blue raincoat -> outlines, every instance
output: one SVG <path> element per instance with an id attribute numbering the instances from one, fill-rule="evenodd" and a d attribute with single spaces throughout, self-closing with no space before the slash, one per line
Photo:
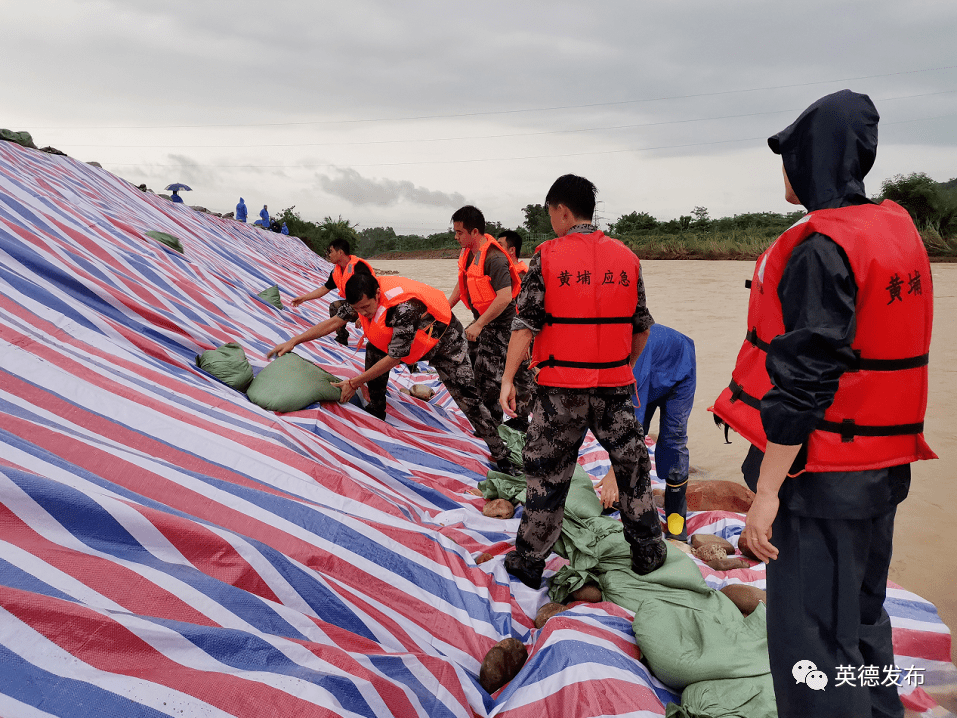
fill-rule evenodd
<path id="1" fill-rule="evenodd" d="M 235 215 L 235 219 L 245 223 L 247 219 L 247 208 L 245 204 L 244 199 L 241 197 L 236 207 Z"/>
<path id="2" fill-rule="evenodd" d="M 289 231 L 287 226 L 285 222 L 283 222 L 281 229 L 281 234 L 288 235 Z"/>
<path id="3" fill-rule="evenodd" d="M 685 533 L 686 504 L 685 495 L 689 470 L 689 453 L 687 447 L 687 426 L 693 403 L 696 384 L 696 363 L 694 343 L 690 338 L 672 329 L 655 323 L 651 328 L 646 345 L 634 367 L 638 405 L 636 414 L 647 435 L 655 411 L 659 411 L 659 429 L 655 452 L 655 464 L 658 477 L 666 480 L 665 501 L 666 521 L 669 535 L 682 538 Z"/>

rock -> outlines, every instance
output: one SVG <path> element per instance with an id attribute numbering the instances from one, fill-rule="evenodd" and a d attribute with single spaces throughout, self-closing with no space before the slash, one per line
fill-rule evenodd
<path id="1" fill-rule="evenodd" d="M 571 600 L 594 603 L 598 603 L 603 600 L 603 596 L 601 590 L 597 584 L 589 583 L 574 591 L 571 595 Z"/>
<path id="2" fill-rule="evenodd" d="M 483 492 L 479 489 L 473 487 L 466 492 L 468 493 L 477 496 L 484 496 Z"/>
<path id="3" fill-rule="evenodd" d="M 479 680 L 481 686 L 491 695 L 505 685 L 518 674 L 528 657 L 527 649 L 521 642 L 514 638 L 507 638 L 496 644 L 486 655 L 480 667 Z"/>
<path id="4" fill-rule="evenodd" d="M 98 162 L 94 161 L 90 161 L 85 164 L 87 164 L 102 169 L 102 165 Z M 169 198 L 168 196 L 167 199 Z"/>
<path id="5" fill-rule="evenodd" d="M 410 394 L 416 398 L 425 401 L 429 401 L 434 396 L 435 392 L 430 386 L 423 384 L 416 384 L 411 387 Z"/>
<path id="6" fill-rule="evenodd" d="M 542 606 L 539 610 L 536 615 L 534 624 L 537 629 L 541 629 L 551 617 L 565 610 L 566 608 L 565 604 L 554 602 L 549 602 Z"/>
<path id="7" fill-rule="evenodd" d="M 671 538 L 666 538 L 666 541 L 683 552 L 689 555 L 692 555 L 692 548 L 686 542 Z"/>
<path id="8" fill-rule="evenodd" d="M 501 519 L 509 519 L 513 517 L 514 513 L 514 507 L 511 502 L 505 499 L 496 499 L 488 501 L 483 509 L 483 514 L 489 517 Z"/>
<path id="9" fill-rule="evenodd" d="M 235 213 L 233 210 L 222 215 L 223 218 L 232 219 L 236 218 L 235 217 Z"/>
<path id="10" fill-rule="evenodd" d="M 62 156 L 67 156 L 66 153 L 59 150 L 51 146 L 40 148 L 39 151 L 44 152 L 50 154 Z"/>
<path id="11" fill-rule="evenodd" d="M 717 544 L 710 543 L 706 543 L 696 548 L 692 548 L 692 554 L 701 560 L 705 562 L 727 558 L 727 552 L 725 548 Z"/>
<path id="12" fill-rule="evenodd" d="M 739 535 L 738 546 L 738 550 L 744 555 L 754 560 L 760 560 L 750 546 L 743 533 Z"/>
<path id="13" fill-rule="evenodd" d="M 189 205 L 189 207 L 195 211 L 206 213 L 210 213 L 210 211 L 206 208 L 202 206 L 195 206 Z"/>
<path id="14" fill-rule="evenodd" d="M 757 588 L 746 584 L 730 584 L 719 590 L 730 599 L 745 617 L 749 615 L 757 608 L 758 603 L 763 603 L 767 604 L 767 596 L 766 591 Z"/>
<path id="15" fill-rule="evenodd" d="M 145 183 L 138 185 L 136 188 L 143 192 L 147 192 L 149 191 L 146 184 Z"/>
<path id="16" fill-rule="evenodd" d="M 726 555 L 732 555 L 736 552 L 733 544 L 721 537 L 713 534 L 699 533 L 691 536 L 691 545 L 693 549 L 698 549 L 706 545 L 717 545 L 725 550 Z"/>
<path id="17" fill-rule="evenodd" d="M 482 564 L 494 558 L 491 554 L 487 553 L 483 553 L 475 559 L 475 563 L 478 565 Z"/>
<path id="18" fill-rule="evenodd" d="M 720 558 L 716 559 L 710 560 L 704 562 L 715 571 L 728 571 L 743 568 L 749 568 L 750 566 L 749 562 L 741 558 Z"/>
<path id="19" fill-rule="evenodd" d="M 725 511 L 741 513 L 747 513 L 755 496 L 747 487 L 734 482 L 718 480 L 714 481 L 690 481 L 686 493 L 687 511 Z"/>

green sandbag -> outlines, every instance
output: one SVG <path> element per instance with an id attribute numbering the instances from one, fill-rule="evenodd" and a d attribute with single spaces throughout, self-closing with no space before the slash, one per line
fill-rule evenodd
<path id="1" fill-rule="evenodd" d="M 26 131 L 21 131 L 19 132 L 6 129 L 0 129 L 0 140 L 9 141 L 27 148 L 37 149 L 30 133 Z"/>
<path id="2" fill-rule="evenodd" d="M 269 411 L 284 412 L 297 411 L 317 401 L 340 401 L 341 390 L 329 384 L 341 380 L 294 353 L 290 352 L 270 362 L 254 379 L 247 389 L 247 396 L 252 402 Z"/>
<path id="3" fill-rule="evenodd" d="M 771 675 L 769 673 L 758 676 L 702 681 L 690 684 L 681 694 L 681 705 L 670 703 L 666 706 L 666 718 L 776 718 L 777 712 Z"/>
<path id="4" fill-rule="evenodd" d="M 280 296 L 278 285 L 274 285 L 259 293 L 256 295 L 268 302 L 280 310 L 284 309 Z"/>
<path id="5" fill-rule="evenodd" d="M 253 372 L 243 349 L 238 343 L 229 343 L 213 350 L 208 350 L 196 357 L 196 365 L 232 388 L 244 393 L 253 380 Z"/>
<path id="6" fill-rule="evenodd" d="M 583 519 L 602 515 L 602 507 L 589 474 L 577 463 L 572 476 L 564 511 Z M 525 476 L 514 477 L 490 470 L 487 475 L 487 479 L 478 485 L 486 499 L 504 498 L 514 502 L 525 503 Z M 508 449 L 511 460 L 520 467 L 523 463 L 522 454 L 526 435 L 503 424 L 498 427 L 498 433 Z"/>
<path id="7" fill-rule="evenodd" d="M 162 232 L 153 230 L 145 232 L 146 236 L 154 239 L 164 244 L 181 253 L 185 253 L 183 247 L 179 239 L 169 234 Z"/>

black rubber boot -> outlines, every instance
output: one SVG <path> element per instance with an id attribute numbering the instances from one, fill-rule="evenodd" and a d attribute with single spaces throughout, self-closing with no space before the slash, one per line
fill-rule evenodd
<path id="1" fill-rule="evenodd" d="M 632 570 L 639 575 L 646 575 L 661 567 L 665 562 L 667 555 L 667 548 L 663 536 L 659 535 L 655 538 L 631 547 L 632 563 Z"/>
<path id="2" fill-rule="evenodd" d="M 545 567 L 545 560 L 536 561 L 529 559 L 523 558 L 516 549 L 506 555 L 504 563 L 506 571 L 527 586 L 533 589 L 539 589 L 541 586 L 542 575 Z"/>

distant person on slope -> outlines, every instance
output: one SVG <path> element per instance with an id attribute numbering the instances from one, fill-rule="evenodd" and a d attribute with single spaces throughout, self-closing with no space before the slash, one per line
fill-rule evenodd
<path id="1" fill-rule="evenodd" d="M 178 195 L 178 191 L 173 189 L 172 193 L 171 200 L 174 203 L 182 203 L 184 202 L 182 198 Z"/>
<path id="2" fill-rule="evenodd" d="M 270 217 L 268 211 L 268 206 L 264 204 L 263 208 L 259 214 L 261 218 L 261 226 L 268 229 L 270 225 Z"/>
<path id="3" fill-rule="evenodd" d="M 287 226 L 286 222 L 283 222 L 281 228 L 280 233 L 284 235 L 289 235 L 289 230 Z"/>
<path id="4" fill-rule="evenodd" d="M 235 212 L 235 218 L 237 221 L 245 223 L 247 220 L 247 207 L 242 197 L 241 196 L 238 204 L 237 204 Z"/>

